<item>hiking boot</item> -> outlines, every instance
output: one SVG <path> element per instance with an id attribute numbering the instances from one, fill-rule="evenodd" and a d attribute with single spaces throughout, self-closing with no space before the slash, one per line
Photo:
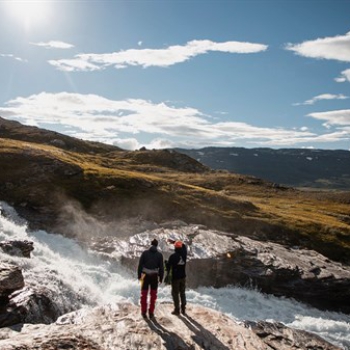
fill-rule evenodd
<path id="1" fill-rule="evenodd" d="M 147 319 L 147 314 L 146 313 L 142 313 L 142 317 L 145 319 Z"/>
<path id="2" fill-rule="evenodd" d="M 186 313 L 186 308 L 185 307 L 181 307 L 181 312 L 184 316 Z"/>
<path id="3" fill-rule="evenodd" d="M 176 315 L 178 315 L 176 316 L 180 315 L 180 311 L 178 309 L 174 309 L 174 312 L 173 310 L 171 314 Z"/>
<path id="4" fill-rule="evenodd" d="M 154 313 L 149 312 L 151 313 L 149 313 L 149 318 L 152 319 L 154 319 L 155 318 Z"/>

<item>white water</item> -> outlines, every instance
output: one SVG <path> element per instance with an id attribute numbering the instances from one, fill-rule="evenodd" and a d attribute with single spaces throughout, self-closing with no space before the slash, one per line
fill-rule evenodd
<path id="1" fill-rule="evenodd" d="M 135 275 L 131 275 L 118 263 L 103 260 L 95 253 L 86 251 L 73 240 L 41 231 L 32 232 L 27 230 L 26 223 L 18 217 L 12 208 L 0 202 L 0 209 L 6 212 L 6 216 L 0 214 L 0 240 L 26 239 L 34 242 L 34 249 L 31 259 L 12 257 L 0 251 L 0 259 L 21 266 L 26 283 L 33 288 L 40 287 L 45 287 L 57 296 L 55 300 L 61 310 L 65 311 L 84 306 L 88 307 L 100 304 L 107 304 L 122 300 L 129 300 L 136 304 L 139 300 L 139 285 Z M 315 333 L 334 344 L 344 349 L 350 349 L 350 316 L 334 312 L 324 312 L 295 301 L 263 295 L 257 291 L 231 287 L 218 289 L 208 288 L 201 288 L 187 291 L 188 302 L 205 306 L 224 312 L 235 320 L 264 320 L 281 322 L 288 326 L 305 330 Z M 159 287 L 159 301 L 171 301 L 170 292 L 170 287 Z"/>

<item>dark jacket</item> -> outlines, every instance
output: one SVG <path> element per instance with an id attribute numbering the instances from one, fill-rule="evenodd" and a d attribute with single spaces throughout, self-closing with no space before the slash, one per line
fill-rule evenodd
<path id="1" fill-rule="evenodd" d="M 187 248 L 185 244 L 184 245 L 183 243 L 182 248 L 176 248 L 174 253 L 169 257 L 166 268 L 169 274 L 171 269 L 172 276 L 172 280 L 176 280 L 181 279 L 186 277 L 186 270 L 187 252 Z"/>
<path id="2" fill-rule="evenodd" d="M 138 270 L 138 279 L 140 279 L 142 273 L 151 274 L 158 274 L 159 276 L 159 280 L 162 281 L 164 276 L 164 270 L 163 255 L 157 249 L 157 247 L 152 245 L 150 248 L 142 253 L 139 261 Z"/>

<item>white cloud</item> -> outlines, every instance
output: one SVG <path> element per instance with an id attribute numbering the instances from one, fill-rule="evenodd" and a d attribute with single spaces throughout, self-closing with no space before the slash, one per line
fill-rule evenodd
<path id="1" fill-rule="evenodd" d="M 209 40 L 193 40 L 183 46 L 177 45 L 162 49 L 133 49 L 111 53 L 99 54 L 89 53 L 91 54 L 79 54 L 68 60 L 52 60 L 48 62 L 58 69 L 64 71 L 92 70 L 83 68 L 90 65 L 98 69 L 103 69 L 109 66 L 113 66 L 116 68 L 124 68 L 128 66 L 141 66 L 145 68 L 153 66 L 165 67 L 184 62 L 198 55 L 205 54 L 209 52 L 219 52 L 244 54 L 261 52 L 267 50 L 267 46 L 262 44 L 232 41 L 220 43 L 216 43 Z"/>
<path id="2" fill-rule="evenodd" d="M 176 147 L 176 146 L 174 142 L 168 139 L 162 138 L 156 138 L 152 140 L 149 143 L 140 145 L 141 147 L 145 147 L 148 149 L 161 149 L 172 148 Z"/>
<path id="3" fill-rule="evenodd" d="M 316 142 L 333 142 L 350 138 L 350 131 L 345 129 L 320 135 L 310 132 L 306 127 L 298 130 L 272 127 L 260 127 L 238 122 L 217 122 L 197 109 L 189 107 L 175 107 L 165 103 L 156 103 L 140 99 L 112 100 L 96 95 L 86 95 L 62 92 L 56 94 L 43 92 L 37 95 L 32 95 L 28 97 L 19 97 L 6 103 L 5 107 L 0 108 L 0 115 L 21 121 L 22 123 L 51 126 L 51 129 L 65 133 L 75 137 L 113 144 L 130 149 L 139 148 L 144 144 L 148 148 L 189 147 L 198 147 L 210 145 L 225 146 L 231 146 L 238 141 L 242 141 L 262 145 L 274 146 Z M 350 110 L 342 112 L 343 118 L 335 119 L 334 114 L 330 115 L 315 113 L 309 116 L 339 125 L 350 125 Z M 145 135 L 153 137 L 153 141 L 143 144 L 141 140 Z"/>
<path id="4" fill-rule="evenodd" d="M 265 128 L 253 126 L 245 123 L 231 122 L 219 122 L 221 123 L 212 124 L 210 128 L 214 134 L 216 132 L 218 137 L 226 136 L 228 140 L 236 140 L 240 139 L 260 141 L 266 140 L 276 142 L 279 140 L 302 138 L 313 136 L 316 135 L 308 131 L 299 131 L 291 129 L 277 128 Z"/>
<path id="5" fill-rule="evenodd" d="M 350 83 L 350 69 L 349 69 L 342 71 L 340 77 L 335 78 L 335 81 L 340 82 L 344 82 L 349 81 Z"/>
<path id="6" fill-rule="evenodd" d="M 74 45 L 60 41 L 48 41 L 50 42 L 46 42 L 30 43 L 33 45 L 46 48 L 49 49 L 53 48 L 56 49 L 69 49 L 74 47 Z"/>
<path id="7" fill-rule="evenodd" d="M 10 58 L 21 62 L 27 62 L 27 60 L 25 59 L 23 59 L 12 54 L 0 54 L 0 57 L 6 58 Z"/>
<path id="8" fill-rule="evenodd" d="M 142 41 L 138 41 L 138 46 L 142 46 L 143 42 Z"/>
<path id="9" fill-rule="evenodd" d="M 337 125 L 342 126 L 350 126 L 350 109 L 346 109 L 348 110 L 338 110 L 322 112 L 311 113 L 307 115 L 315 119 L 326 121 L 325 126 Z"/>
<path id="10" fill-rule="evenodd" d="M 137 139 L 133 138 L 127 138 L 123 139 L 119 138 L 121 139 L 115 139 L 112 144 L 123 149 L 128 150 L 135 150 L 141 148 L 142 146 Z"/>
<path id="11" fill-rule="evenodd" d="M 259 142 L 259 145 L 263 145 L 285 147 L 289 147 L 293 145 L 303 144 L 303 147 L 305 147 L 305 144 L 312 143 L 312 144 L 317 143 L 333 143 L 341 141 L 348 141 L 350 138 L 350 130 L 342 130 L 334 132 L 318 135 L 313 135 L 309 137 L 303 137 L 301 138 L 297 136 L 295 137 L 291 136 L 290 138 L 286 139 L 281 138 L 277 139 L 272 142 L 268 140 Z"/>
<path id="12" fill-rule="evenodd" d="M 336 94 L 332 94 L 326 93 L 328 94 L 321 94 L 316 96 L 311 99 L 304 101 L 306 102 L 300 103 L 296 103 L 293 105 L 312 105 L 316 103 L 317 101 L 326 100 L 341 100 L 348 99 L 349 97 L 342 94 L 334 95 Z"/>
<path id="13" fill-rule="evenodd" d="M 64 59 L 57 61 L 53 60 L 49 60 L 48 63 L 52 65 L 62 71 L 68 72 L 79 71 L 94 71 L 103 69 L 100 66 L 92 64 L 84 60 L 80 59 Z"/>
<path id="14" fill-rule="evenodd" d="M 342 61 L 346 62 L 350 62 L 350 31 L 344 35 L 341 35 L 333 37 L 320 38 L 315 40 L 306 41 L 300 44 L 287 44 L 285 48 L 288 50 L 293 51 L 297 54 L 305 57 L 323 59 L 330 59 Z"/>

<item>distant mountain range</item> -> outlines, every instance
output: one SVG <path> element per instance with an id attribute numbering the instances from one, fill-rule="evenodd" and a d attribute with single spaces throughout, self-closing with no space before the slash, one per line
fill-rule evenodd
<path id="1" fill-rule="evenodd" d="M 295 187 L 306 187 L 328 189 L 350 189 L 350 151 L 340 150 L 300 149 L 281 149 L 257 148 L 252 149 L 240 148 L 222 148 L 209 147 L 200 149 L 175 149 L 179 152 L 187 155 L 195 159 L 205 165 L 213 169 L 220 169 L 244 175 L 250 175 L 277 183 L 283 185 Z"/>

